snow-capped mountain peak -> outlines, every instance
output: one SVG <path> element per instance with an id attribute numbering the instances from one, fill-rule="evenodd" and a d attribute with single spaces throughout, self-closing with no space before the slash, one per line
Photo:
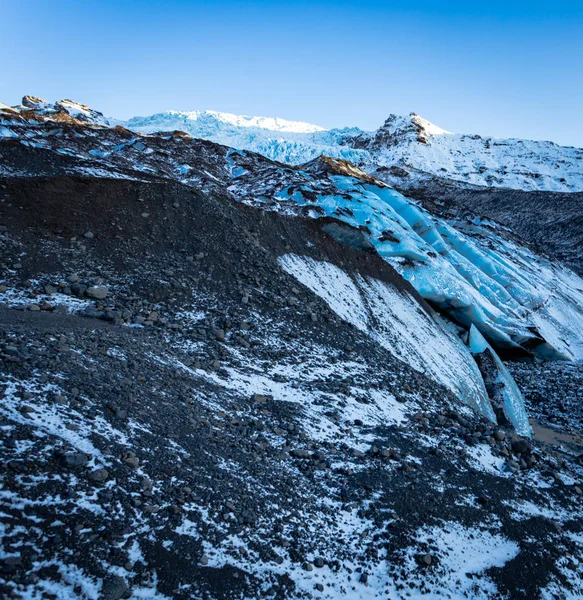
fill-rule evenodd
<path id="1" fill-rule="evenodd" d="M 452 133 L 445 130 L 425 119 L 413 112 L 406 116 L 402 116 L 394 114 L 389 115 L 384 124 L 376 131 L 375 138 L 381 135 L 386 134 L 394 136 L 401 136 L 409 134 L 415 134 L 420 142 L 422 138 L 428 139 L 428 137 L 448 134 Z"/>
<path id="2" fill-rule="evenodd" d="M 136 117 L 129 120 L 128 125 L 143 127 L 150 123 L 154 124 L 158 123 L 162 124 L 169 121 L 175 121 L 187 125 L 190 129 L 200 127 L 212 127 L 217 129 L 234 127 L 243 130 L 256 129 L 279 133 L 308 134 L 324 131 L 324 128 L 308 123 L 297 121 L 291 121 L 280 118 L 240 115 L 210 110 L 184 111 L 171 110 L 148 117 Z"/>
<path id="3" fill-rule="evenodd" d="M 15 110 L 30 110 L 34 111 L 36 115 L 41 116 L 49 120 L 60 120 L 70 118 L 86 123 L 104 126 L 109 126 L 114 124 L 113 120 L 107 118 L 100 112 L 95 110 L 88 106 L 69 99 L 65 99 L 52 103 L 38 97 L 27 95 L 22 98 L 22 105 L 13 107 Z"/>

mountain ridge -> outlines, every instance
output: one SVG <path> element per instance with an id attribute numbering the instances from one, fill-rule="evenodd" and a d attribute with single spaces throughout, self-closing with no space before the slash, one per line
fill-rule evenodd
<path id="1" fill-rule="evenodd" d="M 444 177 L 463 185 L 475 185 L 483 187 L 518 189 L 528 191 L 583 192 L 583 149 L 570 146 L 562 146 L 550 141 L 539 141 L 453 133 L 446 131 L 413 112 L 406 116 L 391 114 L 377 130 L 370 132 L 354 127 L 327 129 L 300 121 L 290 121 L 278 118 L 243 116 L 209 110 L 199 111 L 168 111 L 145 117 L 134 117 L 126 121 L 108 118 L 86 106 L 67 100 L 51 104 L 37 98 L 25 97 L 24 105 L 32 103 L 46 112 L 63 113 L 106 126 L 119 125 L 140 133 L 181 130 L 192 136 L 213 141 L 239 149 L 255 151 L 277 161 L 297 165 L 307 162 L 322 154 L 350 161 L 392 185 L 415 186 L 421 177 Z"/>

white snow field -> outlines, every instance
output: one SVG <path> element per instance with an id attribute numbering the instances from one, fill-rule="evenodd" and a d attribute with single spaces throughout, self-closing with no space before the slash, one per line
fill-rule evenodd
<path id="1" fill-rule="evenodd" d="M 470 353 L 455 333 L 449 330 L 445 324 L 420 309 L 417 300 L 374 278 L 353 277 L 335 265 L 303 256 L 288 254 L 280 257 L 279 261 L 283 268 L 327 302 L 331 309 L 342 318 L 364 332 L 394 355 L 425 375 L 448 388 L 460 399 L 492 421 L 496 419 L 488 398 L 480 372 Z"/>

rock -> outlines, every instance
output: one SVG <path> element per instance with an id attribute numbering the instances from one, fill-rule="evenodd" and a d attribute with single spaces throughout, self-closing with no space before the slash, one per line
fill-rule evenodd
<path id="1" fill-rule="evenodd" d="M 78 297 L 82 297 L 85 293 L 87 289 L 87 286 L 83 284 L 77 283 L 75 283 L 71 285 L 70 289 L 72 294 Z"/>
<path id="2" fill-rule="evenodd" d="M 311 563 L 307 562 L 306 561 L 303 565 L 303 569 L 306 571 L 311 571 L 313 570 L 313 566 Z"/>
<path id="3" fill-rule="evenodd" d="M 101 469 L 97 469 L 90 473 L 89 478 L 91 481 L 98 482 L 102 482 L 106 480 L 109 476 L 109 472 L 104 468 L 99 468 Z"/>
<path id="4" fill-rule="evenodd" d="M 88 239 L 93 239 L 94 237 L 94 236 L 93 232 L 89 231 L 87 231 L 84 235 L 85 238 Z"/>
<path id="5" fill-rule="evenodd" d="M 90 305 L 86 307 L 82 314 L 84 315 L 84 316 L 89 318 L 104 319 L 105 315 L 105 312 L 101 310 L 98 310 L 94 305 Z"/>
<path id="6" fill-rule="evenodd" d="M 425 554 L 422 558 L 423 563 L 428 566 L 432 564 L 433 560 L 431 555 L 429 554 Z"/>
<path id="7" fill-rule="evenodd" d="M 578 495 L 583 495 L 583 491 L 581 487 L 577 486 L 574 486 L 574 492 Z"/>
<path id="8" fill-rule="evenodd" d="M 324 567 L 325 563 L 324 559 L 320 557 L 319 557 L 314 560 L 314 566 L 318 567 L 316 568 L 320 568 Z"/>
<path id="9" fill-rule="evenodd" d="M 525 454 L 531 452 L 531 443 L 528 439 L 515 437 L 511 442 L 511 446 L 512 450 L 515 454 Z"/>
<path id="10" fill-rule="evenodd" d="M 85 291 L 85 295 L 91 298 L 98 299 L 104 299 L 108 294 L 108 288 L 104 286 L 90 286 Z"/>
<path id="11" fill-rule="evenodd" d="M 208 565 L 209 561 L 209 559 L 207 555 L 203 555 L 200 559 L 200 564 L 204 566 Z"/>
<path id="12" fill-rule="evenodd" d="M 365 585 L 367 585 L 368 581 L 368 575 L 366 572 L 362 572 L 359 578 L 359 582 Z"/>
<path id="13" fill-rule="evenodd" d="M 504 432 L 500 430 L 496 430 L 493 435 L 494 439 L 497 441 L 501 441 L 505 440 L 506 436 L 505 432 Z"/>
<path id="14" fill-rule="evenodd" d="M 115 575 L 110 575 L 104 580 L 100 598 L 103 600 L 120 600 L 125 595 L 129 588 L 125 580 L 121 576 Z"/>
<path id="15" fill-rule="evenodd" d="M 2 284 L 1 286 L 0 284 L 0 293 L 6 293 L 4 292 L 8 291 L 8 287 L 6 285 Z"/>
<path id="16" fill-rule="evenodd" d="M 139 466 L 139 460 L 135 453 L 131 451 L 129 451 L 122 457 L 122 461 L 127 465 L 133 468 L 135 468 Z"/>
<path id="17" fill-rule="evenodd" d="M 89 458 L 86 454 L 78 452 L 69 452 L 64 454 L 61 458 L 61 462 L 66 466 L 72 468 L 76 468 L 85 466 L 89 463 Z"/>
<path id="18" fill-rule="evenodd" d="M 295 449 L 291 451 L 291 455 L 297 458 L 310 458 L 311 455 L 309 450 L 304 449 Z"/>
<path id="19" fill-rule="evenodd" d="M 253 394 L 251 399 L 254 403 L 263 404 L 267 402 L 271 399 L 271 396 L 258 394 Z"/>

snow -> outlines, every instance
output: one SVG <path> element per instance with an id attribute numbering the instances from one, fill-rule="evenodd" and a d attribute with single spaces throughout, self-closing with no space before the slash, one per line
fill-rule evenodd
<path id="1" fill-rule="evenodd" d="M 72 411 L 70 407 L 57 403 L 52 403 L 47 400 L 49 394 L 64 395 L 63 390 L 53 384 L 40 384 L 36 377 L 24 382 L 19 382 L 9 375 L 0 378 L 0 383 L 5 387 L 0 405 L 0 414 L 12 422 L 33 425 L 43 435 L 51 435 L 62 439 L 75 449 L 88 455 L 94 459 L 97 466 L 108 465 L 111 461 L 98 450 L 91 439 L 95 434 L 128 445 L 128 439 L 122 432 L 114 428 L 101 416 L 96 416 L 92 419 L 77 411 Z M 22 388 L 36 396 L 34 403 L 34 410 L 25 414 L 21 411 L 22 406 L 31 404 L 20 399 L 17 392 Z"/>
<path id="2" fill-rule="evenodd" d="M 485 444 L 476 444 L 478 445 L 467 447 L 467 455 L 470 459 L 471 464 L 481 470 L 491 474 L 499 476 L 504 476 L 503 467 L 504 469 L 505 461 L 503 458 L 494 456 L 489 445 Z"/>
<path id="3" fill-rule="evenodd" d="M 356 128 L 326 130 L 316 125 L 273 118 L 240 116 L 212 111 L 195 111 L 191 112 L 169 111 L 147 117 L 135 117 L 122 124 L 129 129 L 143 133 L 162 131 L 184 130 L 193 137 L 207 139 L 239 149 L 257 152 L 277 161 L 297 165 L 313 160 L 322 154 L 347 160 L 381 176 L 380 167 L 398 166 L 410 172 L 411 178 L 425 173 L 476 185 L 531 190 L 544 190 L 570 192 L 583 190 L 583 149 L 559 146 L 551 142 L 493 138 L 451 133 L 413 113 L 407 116 L 390 115 L 384 125 L 372 134 Z M 353 142 L 357 137 L 359 142 L 357 148 Z"/>
<path id="4" fill-rule="evenodd" d="M 519 554 L 519 545 L 499 534 L 495 534 L 475 528 L 465 527 L 457 522 L 448 522 L 439 527 L 427 527 L 419 530 L 417 536 L 418 543 L 425 542 L 436 548 L 431 552 L 436 554 L 439 562 L 436 568 L 437 580 L 431 581 L 431 592 L 421 597 L 430 599 L 445 598 L 490 598 L 497 597 L 497 589 L 493 581 L 484 573 L 490 569 L 502 567 Z M 476 574 L 483 574 L 480 578 L 472 577 Z"/>
<path id="5" fill-rule="evenodd" d="M 0 303 L 4 303 L 11 307 L 25 307 L 43 302 L 47 302 L 53 306 L 65 306 L 71 312 L 79 312 L 83 310 L 92 303 L 90 300 L 85 300 L 59 293 L 48 295 L 32 296 L 24 290 L 18 290 L 10 287 L 6 292 L 0 292 Z"/>
<path id="6" fill-rule="evenodd" d="M 494 422 L 495 418 L 485 390 L 481 375 L 468 350 L 455 335 L 444 324 L 421 309 L 417 300 L 406 293 L 396 290 L 386 283 L 373 278 L 351 277 L 343 270 L 330 263 L 288 253 L 278 259 L 285 270 L 325 300 L 333 311 L 340 317 L 368 335 L 397 358 L 449 389 L 461 400 Z"/>

